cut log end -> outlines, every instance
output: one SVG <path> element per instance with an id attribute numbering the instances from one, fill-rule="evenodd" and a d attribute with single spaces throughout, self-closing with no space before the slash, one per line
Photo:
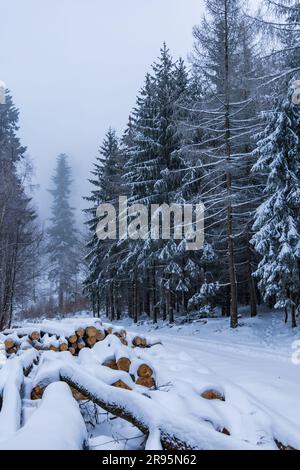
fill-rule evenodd
<path id="1" fill-rule="evenodd" d="M 17 353 L 17 349 L 16 347 L 12 347 L 14 348 L 7 349 L 7 353 L 8 355 L 15 354 Z"/>
<path id="2" fill-rule="evenodd" d="M 138 347 L 145 348 L 147 345 L 147 340 L 144 338 L 137 336 L 133 338 L 132 342 L 133 346 Z"/>
<path id="3" fill-rule="evenodd" d="M 117 364 L 118 369 L 122 371 L 129 372 L 129 370 L 131 363 L 130 359 L 126 357 L 122 357 L 118 359 Z"/>
<path id="4" fill-rule="evenodd" d="M 90 347 L 94 346 L 96 342 L 96 337 L 94 336 L 90 336 L 92 337 L 87 337 L 86 340 L 86 345 Z"/>
<path id="5" fill-rule="evenodd" d="M 132 391 L 130 390 L 132 390 L 126 383 L 121 380 L 119 380 L 114 383 L 111 385 L 115 387 L 124 389 Z"/>
<path id="6" fill-rule="evenodd" d="M 120 329 L 122 330 L 118 330 L 113 333 L 116 336 L 120 338 L 125 338 L 127 333 L 126 332 L 124 329 Z"/>
<path id="7" fill-rule="evenodd" d="M 70 341 L 68 342 L 72 344 L 77 342 L 77 335 L 75 334 L 70 336 L 69 337 L 68 339 Z"/>
<path id="8" fill-rule="evenodd" d="M 38 385 L 34 387 L 31 392 L 31 400 L 34 400 L 41 399 L 43 395 L 44 391 L 46 387 L 39 385 Z"/>
<path id="9" fill-rule="evenodd" d="M 34 340 L 38 340 L 40 337 L 40 332 L 38 331 L 33 331 L 30 335 L 30 339 Z"/>
<path id="10" fill-rule="evenodd" d="M 6 350 L 10 350 L 10 349 L 14 348 L 15 344 L 15 341 L 14 340 L 9 338 L 10 339 L 6 339 L 4 345 L 5 343 L 5 346 Z"/>
<path id="11" fill-rule="evenodd" d="M 85 329 L 83 328 L 79 328 L 76 330 L 76 334 L 78 338 L 79 338 L 83 337 L 85 333 Z"/>
<path id="12" fill-rule="evenodd" d="M 138 368 L 137 373 L 139 377 L 148 378 L 152 376 L 153 375 L 153 371 L 150 366 L 149 366 L 146 364 L 141 364 Z"/>
<path id="13" fill-rule="evenodd" d="M 155 381 L 153 378 L 154 377 L 139 377 L 136 382 L 136 384 L 149 388 L 154 388 L 156 386 Z"/>
<path id="14" fill-rule="evenodd" d="M 218 391 L 213 389 L 208 389 L 210 390 L 205 390 L 205 391 L 201 393 L 201 397 L 208 400 L 216 400 L 225 401 L 225 398 L 223 394 Z"/>
<path id="15" fill-rule="evenodd" d="M 74 388 L 75 387 L 70 386 L 71 391 L 73 396 L 76 401 L 83 401 L 88 400 L 88 397 L 81 392 Z"/>
<path id="16" fill-rule="evenodd" d="M 106 336 L 104 331 L 98 330 L 97 329 L 96 336 L 96 340 L 98 341 L 102 341 L 104 340 Z"/>
<path id="17" fill-rule="evenodd" d="M 87 327 L 85 331 L 88 338 L 89 337 L 95 337 L 97 333 L 97 329 L 93 326 L 89 326 L 91 327 Z"/>
<path id="18" fill-rule="evenodd" d="M 118 370 L 118 368 L 117 364 L 115 360 L 108 360 L 103 363 L 103 366 L 110 368 L 114 370 Z"/>
<path id="19" fill-rule="evenodd" d="M 84 342 L 82 341 L 80 342 L 78 342 L 77 345 L 78 350 L 80 350 L 84 348 L 86 346 Z"/>

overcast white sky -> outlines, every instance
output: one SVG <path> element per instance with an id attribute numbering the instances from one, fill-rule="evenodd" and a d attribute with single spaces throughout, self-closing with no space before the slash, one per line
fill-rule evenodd
<path id="1" fill-rule="evenodd" d="M 81 199 L 88 190 L 87 178 L 99 146 L 106 130 L 111 125 L 121 132 L 126 124 L 130 109 L 134 106 L 136 95 L 143 83 L 145 74 L 159 53 L 164 39 L 175 57 L 181 56 L 185 58 L 192 46 L 192 26 L 200 21 L 203 9 L 203 0 L 0 0 L 0 80 L 4 80 L 11 91 L 16 104 L 20 109 L 20 134 L 35 165 L 36 179 L 41 187 L 36 196 L 42 218 L 48 217 L 50 198 L 46 190 L 50 185 L 50 179 L 57 154 L 68 153 L 74 176 L 74 203 L 79 209 L 85 206 Z"/>

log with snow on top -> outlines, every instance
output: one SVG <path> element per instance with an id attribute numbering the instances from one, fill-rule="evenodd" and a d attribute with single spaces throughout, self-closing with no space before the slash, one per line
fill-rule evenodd
<path id="1" fill-rule="evenodd" d="M 39 367 L 36 374 L 32 379 L 30 390 L 26 385 L 26 392 L 25 396 L 29 397 L 33 400 L 37 400 L 42 398 L 45 390 L 49 384 L 60 379 L 59 372 L 58 363 L 62 364 L 68 363 L 73 364 L 74 360 L 68 351 L 66 354 L 61 354 L 57 357 L 49 352 L 45 352 L 42 357 Z M 131 390 L 136 387 L 129 374 L 123 371 L 110 369 L 102 365 L 94 354 L 92 350 L 88 348 L 85 348 L 80 351 L 78 358 L 78 365 L 84 370 L 108 385 L 124 388 Z"/>
<path id="2" fill-rule="evenodd" d="M 0 415 L 0 440 L 4 438 L 2 436 L 9 437 L 15 433 L 19 429 L 21 420 L 21 401 L 20 392 L 23 381 L 23 369 L 19 358 L 15 357 L 10 361 L 6 363 L 5 367 L 1 370 L 0 381 L 0 393 L 2 405 Z"/>
<path id="3" fill-rule="evenodd" d="M 147 360 L 143 360 L 139 358 L 134 358 L 131 363 L 129 373 L 134 379 L 137 385 L 140 385 L 149 388 L 156 387 L 154 366 L 150 363 L 148 359 Z"/>
<path id="4" fill-rule="evenodd" d="M 52 351 L 45 351 L 41 356 L 39 366 L 36 370 L 32 375 L 31 382 L 25 385 L 25 398 L 40 399 L 43 395 L 44 391 L 49 384 L 59 380 L 59 372 L 58 368 L 64 364 L 69 363 L 74 361 L 73 357 L 69 351 L 64 351 L 58 354 Z"/>
<path id="5" fill-rule="evenodd" d="M 84 370 L 105 383 L 109 385 L 114 385 L 121 381 L 124 384 L 130 389 L 135 389 L 135 383 L 127 372 L 119 369 L 118 368 L 114 369 L 104 366 L 91 349 L 86 348 L 79 352 L 78 363 L 82 368 Z"/>
<path id="6" fill-rule="evenodd" d="M 20 394 L 24 379 L 24 371 L 29 370 L 32 365 L 39 355 L 36 351 L 31 350 L 25 352 L 19 357 L 15 357 L 6 363 L 0 371 L 0 395 L 2 404 L 0 414 L 0 441 L 2 436 L 9 437 L 19 429 L 21 418 L 21 399 Z"/>
<path id="7" fill-rule="evenodd" d="M 17 328 L 13 328 L 7 329 L 2 332 L 4 334 L 2 335 L 8 336 L 14 334 L 15 334 L 20 338 L 24 337 L 25 336 L 29 336 L 34 332 L 38 332 L 40 336 L 40 325 L 38 324 L 39 325 L 35 325 Z"/>
<path id="8" fill-rule="evenodd" d="M 105 339 L 106 335 L 105 330 L 103 329 L 97 329 L 96 334 L 96 339 L 97 341 L 101 341 Z"/>
<path id="9" fill-rule="evenodd" d="M 127 372 L 129 372 L 130 367 L 132 358 L 132 355 L 129 348 L 128 348 L 120 343 L 116 345 L 115 354 L 115 358 L 117 366 L 118 369 Z"/>
<path id="10" fill-rule="evenodd" d="M 59 349 L 60 351 L 64 351 L 68 350 L 68 342 L 66 338 L 64 337 L 60 337 L 58 341 L 59 345 Z"/>
<path id="11" fill-rule="evenodd" d="M 60 346 L 59 340 L 56 335 L 52 335 L 50 336 L 47 332 L 41 339 L 39 343 L 41 344 L 42 349 L 48 350 L 52 350 L 56 351 L 59 350 L 59 346 Z"/>
<path id="12" fill-rule="evenodd" d="M 216 449 L 223 450 L 229 450 L 234 448 L 238 450 L 249 450 L 254 447 L 249 444 L 227 436 L 212 429 L 203 421 L 175 413 L 173 414 L 161 404 L 157 401 L 134 391 L 130 391 L 119 388 L 114 388 L 106 384 L 85 371 L 79 366 L 74 364 L 65 366 L 60 369 L 60 375 L 61 379 L 76 389 L 95 403 L 108 412 L 131 423 L 147 436 L 154 432 L 159 434 L 162 447 L 167 450 L 212 450 Z"/>
<path id="13" fill-rule="evenodd" d="M 130 346 L 142 348 L 148 348 L 156 344 L 161 344 L 160 341 L 147 340 L 144 336 L 127 337 L 127 333 L 125 329 L 111 325 L 102 326 L 102 322 L 89 319 L 85 321 L 76 322 L 45 320 L 40 323 L 24 328 L 20 328 L 5 330 L 4 335 L 6 343 L 6 350 L 9 357 L 16 353 L 21 349 L 25 350 L 32 347 L 38 350 L 52 350 L 57 352 L 69 350 L 72 355 L 77 355 L 83 347 L 93 348 L 96 343 L 104 341 L 107 336 L 115 336 L 123 346 Z M 128 369 L 129 363 L 125 357 L 120 366 L 122 368 Z"/>
<path id="14" fill-rule="evenodd" d="M 134 336 L 132 340 L 132 345 L 135 347 L 145 348 L 147 345 L 147 339 L 143 336 Z"/>
<path id="15" fill-rule="evenodd" d="M 121 345 L 119 338 L 112 334 L 109 334 L 103 341 L 96 343 L 93 349 L 93 353 L 101 363 L 103 363 L 109 360 L 113 360 L 116 361 L 116 354 L 119 354 L 120 348 L 122 348 L 126 349 L 126 347 Z"/>
<path id="16" fill-rule="evenodd" d="M 80 450 L 84 448 L 87 440 L 87 434 L 86 427 L 78 406 L 72 395 L 69 387 L 65 383 L 57 382 L 49 385 L 44 394 L 40 405 L 33 413 L 26 423 L 24 427 L 4 441 L 0 442 L 0 449 L 5 450 Z"/>
<path id="17" fill-rule="evenodd" d="M 130 376 L 134 376 L 138 384 L 150 388 L 155 386 L 154 367 L 147 361 L 142 361 L 135 357 L 129 347 L 127 347 L 121 344 L 118 337 L 113 334 L 106 337 L 103 341 L 96 344 L 93 349 L 93 354 L 101 364 L 109 368 L 117 370 L 122 370 L 126 372 L 129 372 Z M 115 386 L 122 385 L 122 383 L 119 383 Z M 130 385 L 126 382 L 127 385 Z"/>

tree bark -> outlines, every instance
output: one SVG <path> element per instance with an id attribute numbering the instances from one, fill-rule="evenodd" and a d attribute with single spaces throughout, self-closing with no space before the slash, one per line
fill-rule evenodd
<path id="1" fill-rule="evenodd" d="M 120 404 L 114 399 L 108 400 L 109 394 L 106 390 L 110 387 L 96 379 L 74 367 L 68 367 L 62 369 L 60 373 L 60 379 L 84 395 L 96 404 L 108 412 L 127 421 L 135 426 L 144 434 L 148 436 L 153 426 L 150 418 L 144 418 L 142 421 L 139 417 L 139 405 L 143 399 L 145 409 L 141 412 L 141 416 L 145 414 L 146 410 L 149 405 L 147 397 L 139 396 L 139 403 L 135 403 L 134 398 L 130 399 L 130 394 L 127 401 L 122 400 L 120 395 Z M 164 429 L 163 424 L 159 425 L 160 437 L 162 445 L 165 450 L 189 450 L 196 449 L 196 446 L 184 441 L 181 437 L 176 436 L 176 432 L 171 429 Z M 85 385 L 85 378 L 87 379 L 87 383 L 96 385 L 90 389 Z M 180 431 L 180 436 L 184 435 L 184 431 Z M 135 393 L 128 390 L 128 394 Z M 101 393 L 103 387 L 104 393 Z"/>
<path id="2" fill-rule="evenodd" d="M 250 316 L 252 317 L 256 317 L 257 315 L 257 305 L 256 292 L 254 280 L 252 275 L 251 256 L 251 251 L 249 246 L 249 242 L 247 240 L 247 272 L 249 293 L 250 309 Z"/>
<path id="3" fill-rule="evenodd" d="M 169 322 L 170 324 L 174 323 L 174 308 L 173 303 L 172 294 L 170 290 L 168 290 L 167 293 L 168 304 L 169 316 Z"/>
<path id="4" fill-rule="evenodd" d="M 134 279 L 134 297 L 133 301 L 134 319 L 134 323 L 137 323 L 138 321 L 138 284 L 137 273 L 135 270 Z"/>
<path id="5" fill-rule="evenodd" d="M 231 318 L 230 322 L 231 328 L 236 328 L 238 324 L 237 295 L 237 286 L 235 264 L 233 233 L 233 221 L 232 198 L 232 175 L 230 170 L 231 158 L 231 144 L 230 140 L 231 136 L 230 127 L 230 95 L 229 88 L 230 90 L 229 77 L 229 42 L 228 19 L 228 2 L 225 0 L 225 10 L 224 12 L 225 16 L 224 20 L 225 26 L 225 52 L 224 56 L 225 68 L 225 117 L 224 124 L 225 136 L 226 156 L 227 164 L 226 177 L 227 199 L 227 230 L 228 252 L 229 277 L 230 283 L 230 312 Z"/>

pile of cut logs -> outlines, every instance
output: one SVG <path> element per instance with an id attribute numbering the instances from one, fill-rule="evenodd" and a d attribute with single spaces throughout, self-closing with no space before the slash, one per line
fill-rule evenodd
<path id="1" fill-rule="evenodd" d="M 79 351 L 85 347 L 91 348 L 98 342 L 104 340 L 108 334 L 113 334 L 118 337 L 123 345 L 127 346 L 144 348 L 150 346 L 145 338 L 137 336 L 131 339 L 127 337 L 127 332 L 123 329 L 115 329 L 112 327 L 105 328 L 101 326 L 89 326 L 85 328 L 81 327 L 68 336 L 53 334 L 41 329 L 32 330 L 26 334 L 21 330 L 16 329 L 13 333 L 9 333 L 3 332 L 6 338 L 4 341 L 6 351 L 8 356 L 16 354 L 19 349 L 25 350 L 32 347 L 38 350 L 50 350 L 58 352 L 63 351 L 68 351 L 73 355 L 78 355 Z"/>
<path id="2" fill-rule="evenodd" d="M 126 350 L 120 352 L 119 356 L 112 360 L 107 361 L 103 363 L 103 365 L 114 370 L 119 370 L 125 372 L 129 374 L 133 382 L 139 385 L 150 388 L 155 387 L 154 371 L 152 367 L 147 363 L 136 358 L 130 358 Z M 118 380 L 111 385 L 119 388 L 123 388 L 128 390 L 132 390 L 130 386 L 121 380 Z"/>
<path id="3" fill-rule="evenodd" d="M 128 373 L 130 378 L 129 385 L 133 382 L 138 385 L 144 386 L 150 388 L 155 387 L 155 381 L 153 367 L 143 361 L 135 354 L 131 354 L 132 348 L 148 348 L 154 345 L 142 336 L 134 336 L 128 335 L 125 329 L 116 328 L 112 326 L 103 325 L 98 321 L 85 327 L 79 326 L 73 330 L 46 326 L 42 324 L 32 327 L 7 330 L 3 332 L 2 337 L 5 348 L 6 354 L 8 358 L 21 354 L 26 350 L 33 348 L 42 353 L 44 351 L 51 351 L 58 352 L 69 351 L 73 356 L 77 356 L 83 348 L 92 348 L 97 343 L 102 341 L 109 335 L 113 335 L 120 340 L 120 346 L 114 358 L 107 361 L 103 364 L 106 367 Z M 132 390 L 132 388 L 122 380 L 118 380 L 111 384 L 116 387 Z M 33 391 L 32 397 L 36 399 L 41 397 L 45 388 L 37 386 Z"/>

